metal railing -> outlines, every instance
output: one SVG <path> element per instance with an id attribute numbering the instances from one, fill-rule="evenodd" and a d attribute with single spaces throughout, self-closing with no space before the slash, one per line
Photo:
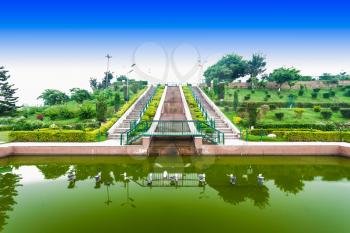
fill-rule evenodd
<path id="1" fill-rule="evenodd" d="M 149 137 L 158 136 L 186 136 L 201 137 L 215 144 L 224 144 L 224 133 L 216 129 L 206 122 L 194 120 L 190 121 L 186 120 L 155 120 L 151 121 L 141 121 L 136 125 L 121 135 L 120 142 L 121 145 L 126 144 L 131 144 L 143 136 L 151 136 Z M 156 130 L 153 132 L 148 132 L 148 130 L 153 123 L 157 124 Z M 195 131 L 191 133 L 189 126 L 192 122 L 195 126 Z"/>
<path id="2" fill-rule="evenodd" d="M 194 92 L 192 88 L 192 86 L 188 86 L 191 92 L 191 93 L 195 100 L 203 116 L 207 123 L 211 125 L 214 129 L 215 127 L 215 120 L 209 117 L 208 113 L 202 103 L 200 99 Z"/>

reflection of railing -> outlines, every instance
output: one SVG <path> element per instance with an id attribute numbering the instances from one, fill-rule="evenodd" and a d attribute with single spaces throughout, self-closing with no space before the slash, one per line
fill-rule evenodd
<path id="1" fill-rule="evenodd" d="M 148 177 L 152 174 L 152 187 L 171 187 L 175 186 L 180 187 L 196 187 L 200 186 L 200 184 L 197 173 L 168 173 L 166 178 L 164 178 L 164 174 L 162 173 L 150 173 L 147 177 Z M 140 180 L 134 181 L 141 186 L 144 187 L 148 186 L 148 182 L 147 178 L 141 178 Z M 178 176 L 178 180 L 176 183 L 174 179 L 170 179 L 173 177 L 177 174 Z"/>
<path id="2" fill-rule="evenodd" d="M 224 144 L 224 133 L 216 129 L 210 125 L 206 122 L 193 120 L 192 121 L 182 120 L 155 120 L 151 121 L 141 121 L 130 129 L 121 135 L 120 144 L 130 144 L 134 142 L 143 136 L 188 136 L 201 137 L 215 144 Z M 148 130 L 153 123 L 157 125 L 155 132 L 148 132 Z M 189 123 L 195 124 L 195 131 L 191 132 L 189 128 Z"/>

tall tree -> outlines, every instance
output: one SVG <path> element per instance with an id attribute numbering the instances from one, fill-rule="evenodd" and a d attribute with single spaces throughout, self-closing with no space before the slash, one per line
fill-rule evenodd
<path id="1" fill-rule="evenodd" d="M 5 67 L 0 67 L 0 115 L 6 113 L 10 113 L 16 110 L 16 104 L 19 98 L 14 96 L 17 90 L 14 86 L 13 84 L 9 84 L 8 80 L 11 76 L 7 74 L 9 72 L 3 68 Z"/>
<path id="2" fill-rule="evenodd" d="M 206 83 L 209 84 L 212 79 L 216 78 L 220 79 L 218 80 L 220 81 L 231 82 L 236 79 L 237 79 L 246 75 L 248 70 L 248 63 L 247 61 L 242 58 L 244 57 L 234 54 L 229 54 L 220 59 L 217 63 L 209 67 L 204 73 L 205 79 L 206 79 Z"/>
<path id="3" fill-rule="evenodd" d="M 236 113 L 237 111 L 238 106 L 239 102 L 238 97 L 238 92 L 236 91 L 234 92 L 233 105 L 233 109 Z"/>
<path id="4" fill-rule="evenodd" d="M 51 105 L 62 104 L 68 101 L 69 99 L 69 98 L 65 93 L 58 90 L 52 89 L 46 89 L 38 98 L 38 99 L 42 99 L 44 101 L 44 105 Z"/>
<path id="5" fill-rule="evenodd" d="M 97 97 L 96 106 L 96 117 L 99 122 L 103 122 L 106 121 L 107 115 L 107 98 L 102 94 L 101 94 Z"/>
<path id="6" fill-rule="evenodd" d="M 71 99 L 77 102 L 77 103 L 81 103 L 85 100 L 87 100 L 91 99 L 90 93 L 86 90 L 78 88 L 72 88 L 71 90 L 70 88 L 71 98 Z"/>
<path id="7" fill-rule="evenodd" d="M 252 89 L 254 89 L 256 87 L 259 80 L 258 79 L 258 75 L 262 74 L 266 69 L 265 70 L 266 63 L 266 59 L 263 55 L 259 54 L 254 54 L 253 53 L 252 58 L 249 62 L 248 60 L 248 72 L 250 76 L 249 80 L 246 82 L 250 83 Z"/>
<path id="8" fill-rule="evenodd" d="M 90 81 L 89 81 L 91 89 L 94 91 L 97 89 L 98 89 L 98 83 L 96 78 L 90 78 Z"/>
<path id="9" fill-rule="evenodd" d="M 120 95 L 118 92 L 116 92 L 114 98 L 114 103 L 115 111 L 117 112 L 119 109 L 121 104 L 121 100 Z"/>
<path id="10" fill-rule="evenodd" d="M 299 80 L 301 76 L 299 73 L 300 71 L 294 68 L 277 68 L 279 69 L 275 69 L 269 76 L 269 80 L 277 83 L 279 87 L 279 92 L 281 88 L 281 87 L 284 83 L 288 83 L 291 84 L 295 81 L 297 81 Z"/>

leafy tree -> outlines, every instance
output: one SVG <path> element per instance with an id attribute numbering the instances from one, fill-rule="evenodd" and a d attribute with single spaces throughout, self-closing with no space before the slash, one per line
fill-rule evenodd
<path id="1" fill-rule="evenodd" d="M 121 76 L 117 77 L 117 81 L 122 82 L 122 81 L 126 81 L 128 78 L 128 77 L 124 75 L 119 75 Z"/>
<path id="2" fill-rule="evenodd" d="M 81 103 L 85 100 L 87 100 L 91 99 L 90 93 L 86 90 L 78 88 L 72 88 L 74 89 L 70 89 L 71 95 L 71 100 L 73 100 L 79 103 Z"/>
<path id="3" fill-rule="evenodd" d="M 218 88 L 218 99 L 224 99 L 225 95 L 225 83 L 221 82 L 218 84 L 217 90 Z"/>
<path id="4" fill-rule="evenodd" d="M 258 108 L 256 104 L 254 103 L 248 103 L 247 105 L 247 109 L 249 124 L 249 126 L 254 126 L 256 124 L 258 113 Z"/>
<path id="5" fill-rule="evenodd" d="M 38 98 L 38 99 L 42 99 L 44 101 L 44 105 L 51 105 L 62 104 L 68 101 L 69 99 L 69 98 L 65 93 L 58 90 L 52 89 L 46 89 Z"/>
<path id="6" fill-rule="evenodd" d="M 247 82 L 250 83 L 252 89 L 254 89 L 257 85 L 258 81 L 259 81 L 257 77 L 264 72 L 265 72 L 266 61 L 265 57 L 260 54 L 253 54 L 252 58 L 249 62 L 248 60 L 248 67 L 247 72 L 250 76 L 250 77 Z"/>
<path id="7" fill-rule="evenodd" d="M 239 104 L 238 95 L 237 91 L 234 92 L 233 106 L 233 110 L 236 112 L 237 112 L 238 104 Z"/>
<path id="8" fill-rule="evenodd" d="M 4 70 L 4 67 L 0 67 L 0 115 L 6 113 L 10 113 L 16 110 L 16 104 L 19 98 L 14 96 L 17 90 L 14 86 L 13 84 L 9 84 L 8 80 L 10 77 L 10 75 L 7 75 L 8 71 Z"/>
<path id="9" fill-rule="evenodd" d="M 275 69 L 269 76 L 269 80 L 272 81 L 276 82 L 279 86 L 279 90 L 280 90 L 282 85 L 287 82 L 291 84 L 294 82 L 292 81 L 296 81 L 300 79 L 300 75 L 299 73 L 300 71 L 294 68 L 277 68 L 279 69 Z"/>
<path id="10" fill-rule="evenodd" d="M 115 111 L 117 112 L 119 109 L 121 104 L 121 100 L 120 95 L 117 91 L 117 93 L 115 93 L 114 99 L 114 103 Z"/>
<path id="11" fill-rule="evenodd" d="M 96 106 L 96 117 L 99 122 L 103 122 L 106 121 L 107 115 L 107 101 L 106 97 L 102 94 L 101 94 L 97 97 Z"/>
<path id="12" fill-rule="evenodd" d="M 209 84 L 212 79 L 216 78 L 220 79 L 218 80 L 220 81 L 231 82 L 234 80 L 244 76 L 248 73 L 248 62 L 243 59 L 243 57 L 235 54 L 229 54 L 220 59 L 217 63 L 209 67 L 204 73 L 205 79 L 206 79 L 206 83 Z"/>
<path id="13" fill-rule="evenodd" d="M 112 73 L 109 72 L 108 75 L 106 72 L 101 84 L 100 85 L 100 89 L 105 89 L 109 87 L 110 85 L 111 87 L 111 80 L 115 77 L 113 77 Z"/>
<path id="14" fill-rule="evenodd" d="M 96 78 L 90 78 L 90 81 L 89 81 L 91 89 L 94 91 L 98 89 L 98 83 Z"/>

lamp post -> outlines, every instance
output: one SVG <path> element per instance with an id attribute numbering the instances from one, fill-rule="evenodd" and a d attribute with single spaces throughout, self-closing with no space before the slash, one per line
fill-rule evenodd
<path id="1" fill-rule="evenodd" d="M 108 54 L 106 55 L 107 61 L 107 68 L 106 75 L 105 88 L 107 88 L 107 82 L 109 73 L 109 69 L 110 59 L 113 57 Z"/>
<path id="2" fill-rule="evenodd" d="M 133 68 L 133 67 L 137 65 L 135 63 L 131 65 L 131 70 L 127 72 L 126 78 L 126 82 L 127 94 L 127 98 L 126 98 L 128 102 L 129 98 L 129 86 L 128 88 L 129 79 L 127 75 L 134 71 Z"/>

